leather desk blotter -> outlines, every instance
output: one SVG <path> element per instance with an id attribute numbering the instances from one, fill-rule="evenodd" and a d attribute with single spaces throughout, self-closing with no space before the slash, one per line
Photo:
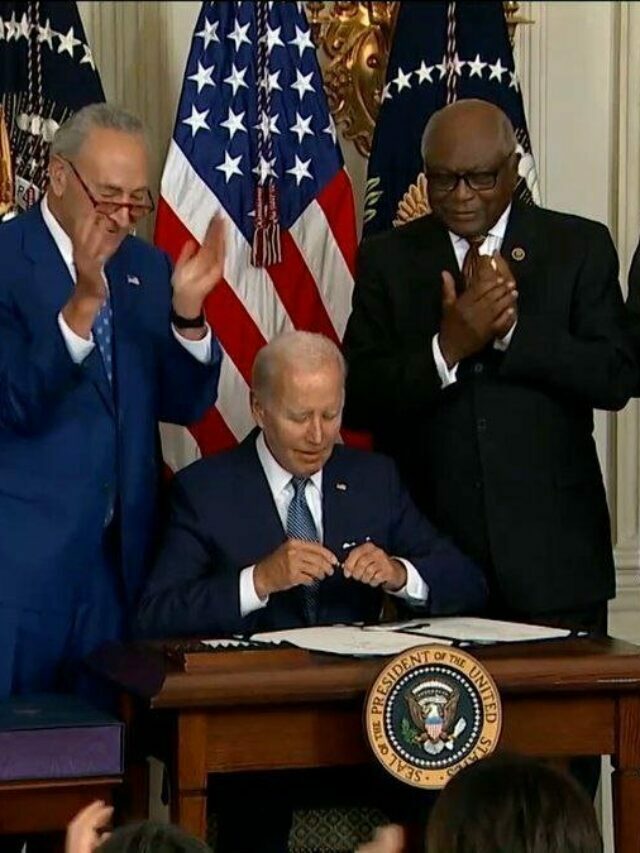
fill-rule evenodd
<path id="1" fill-rule="evenodd" d="M 0 782 L 120 775 L 123 771 L 123 725 L 119 721 L 75 696 L 60 694 L 44 694 L 25 697 L 14 697 L 0 702 Z"/>

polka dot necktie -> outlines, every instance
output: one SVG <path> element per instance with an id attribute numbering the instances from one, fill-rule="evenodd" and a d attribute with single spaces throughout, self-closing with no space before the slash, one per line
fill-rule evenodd
<path id="1" fill-rule="evenodd" d="M 293 477 L 290 482 L 294 490 L 294 494 L 288 507 L 286 533 L 289 538 L 315 542 L 319 541 L 318 532 L 306 499 L 305 493 L 309 478 Z M 317 581 L 310 586 L 301 585 L 298 589 L 301 597 L 305 619 L 308 625 L 316 624 L 318 617 L 319 582 Z"/>
<path id="2" fill-rule="evenodd" d="M 93 333 L 102 358 L 106 374 L 110 385 L 112 385 L 113 377 L 112 338 L 112 312 L 110 299 L 108 296 L 97 315 L 93 327 Z"/>

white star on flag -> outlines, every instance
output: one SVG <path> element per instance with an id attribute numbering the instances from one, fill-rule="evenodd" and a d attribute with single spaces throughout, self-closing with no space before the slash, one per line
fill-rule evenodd
<path id="1" fill-rule="evenodd" d="M 482 79 L 482 72 L 484 68 L 487 64 L 486 62 L 482 62 L 479 54 L 476 54 L 475 60 L 466 62 L 470 70 L 469 76 L 470 78 L 476 76 Z"/>
<path id="2" fill-rule="evenodd" d="M 329 124 L 323 130 L 323 132 L 329 134 L 334 144 L 335 144 L 337 140 L 337 136 L 335 126 L 335 124 L 333 120 L 330 115 L 329 120 Z"/>
<path id="3" fill-rule="evenodd" d="M 19 25 L 16 21 L 15 12 L 12 12 L 11 17 L 9 21 L 5 21 L 6 35 L 6 40 L 10 41 L 15 38 L 17 39 L 19 29 Z"/>
<path id="4" fill-rule="evenodd" d="M 274 29 L 267 25 L 267 32 L 266 36 L 267 46 L 267 50 L 270 54 L 274 47 L 279 46 L 284 47 L 284 43 L 280 37 L 282 27 L 278 27 Z"/>
<path id="5" fill-rule="evenodd" d="M 295 165 L 291 168 L 286 170 L 287 174 L 291 174 L 297 179 L 295 180 L 298 187 L 304 178 L 312 179 L 312 176 L 309 171 L 309 166 L 311 162 L 311 158 L 310 158 L 303 162 L 295 154 Z"/>
<path id="6" fill-rule="evenodd" d="M 242 87 L 248 88 L 248 84 L 244 80 L 247 71 L 247 67 L 241 70 L 237 69 L 235 63 L 232 63 L 232 71 L 229 77 L 225 78 L 224 82 L 232 86 L 233 90 L 233 95 L 235 96 L 239 88 Z"/>
<path id="7" fill-rule="evenodd" d="M 50 25 L 50 19 L 47 19 L 44 27 L 38 25 L 38 42 L 42 43 L 45 42 L 49 45 L 49 48 L 53 50 L 53 32 Z"/>
<path id="8" fill-rule="evenodd" d="M 211 129 L 207 123 L 206 119 L 210 111 L 209 109 L 198 111 L 194 103 L 191 108 L 191 115 L 188 119 L 183 119 L 182 123 L 191 126 L 192 139 L 196 135 L 197 131 L 201 129 L 209 130 Z"/>
<path id="9" fill-rule="evenodd" d="M 20 23 L 18 26 L 18 39 L 24 37 L 28 41 L 30 36 L 31 26 L 27 14 L 23 13 Z"/>
<path id="10" fill-rule="evenodd" d="M 270 160 L 261 155 L 257 166 L 253 168 L 253 173 L 257 175 L 260 184 L 264 184 L 269 176 L 277 177 L 275 169 L 275 157 L 271 158 Z"/>
<path id="11" fill-rule="evenodd" d="M 429 83 L 433 82 L 431 76 L 435 66 L 427 66 L 423 59 L 419 68 L 414 71 L 418 79 L 418 83 L 423 83 L 421 82 L 428 81 Z"/>
<path id="12" fill-rule="evenodd" d="M 282 87 L 280 86 L 278 81 L 281 70 L 277 70 L 276 72 L 268 74 L 268 78 L 263 78 L 260 83 L 261 88 L 266 89 L 270 92 L 275 90 L 282 91 Z"/>
<path id="13" fill-rule="evenodd" d="M 384 84 L 381 96 L 381 104 L 386 100 L 392 100 L 392 95 L 390 90 L 391 82 Z"/>
<path id="14" fill-rule="evenodd" d="M 82 44 L 84 55 L 79 64 L 89 64 L 92 69 L 95 70 L 95 64 L 93 56 L 91 51 L 88 45 Z"/>
<path id="15" fill-rule="evenodd" d="M 306 75 L 303 75 L 300 70 L 296 67 L 296 83 L 291 84 L 290 88 L 295 89 L 298 93 L 301 102 L 306 92 L 313 92 L 314 89 L 310 82 L 313 76 L 313 71 Z"/>
<path id="16" fill-rule="evenodd" d="M 212 65 L 205 67 L 198 60 L 198 70 L 188 77 L 188 80 L 196 82 L 198 95 L 206 85 L 214 86 L 215 84 L 211 76 L 214 70 L 214 65 Z"/>
<path id="17" fill-rule="evenodd" d="M 309 30 L 302 30 L 295 25 L 296 37 L 288 42 L 288 44 L 295 45 L 298 50 L 300 58 L 302 57 L 305 50 L 308 49 L 314 49 Z"/>
<path id="18" fill-rule="evenodd" d="M 443 56 L 441 63 L 437 64 L 434 66 L 440 73 L 439 79 L 441 80 L 447 75 L 448 64 L 446 56 Z"/>
<path id="19" fill-rule="evenodd" d="M 277 126 L 277 121 L 279 117 L 277 113 L 273 116 L 269 116 L 266 112 L 263 111 L 261 121 L 254 127 L 262 131 L 263 136 L 267 136 L 270 134 L 280 134 L 280 130 Z"/>
<path id="20" fill-rule="evenodd" d="M 490 72 L 489 80 L 496 79 L 501 83 L 502 81 L 502 75 L 506 73 L 508 69 L 502 66 L 501 63 L 500 58 L 498 58 L 495 65 L 489 64 Z"/>
<path id="21" fill-rule="evenodd" d="M 407 75 L 399 66 L 397 75 L 392 82 L 396 84 L 399 93 L 402 89 L 406 88 L 410 89 L 411 87 L 410 80 L 412 72 L 409 72 Z"/>
<path id="22" fill-rule="evenodd" d="M 296 111 L 296 121 L 294 125 L 290 127 L 290 130 L 298 135 L 298 144 L 302 143 L 304 136 L 309 135 L 313 136 L 314 132 L 309 128 L 312 120 L 312 115 L 307 116 L 309 117 L 303 119 L 299 112 Z"/>
<path id="23" fill-rule="evenodd" d="M 509 88 L 514 88 L 518 92 L 519 85 L 516 71 L 509 71 L 510 79 Z"/>
<path id="24" fill-rule="evenodd" d="M 454 72 L 458 76 L 462 76 L 463 67 L 466 63 L 460 60 L 457 52 L 451 62 Z"/>
<path id="25" fill-rule="evenodd" d="M 4 22 L 1 16 L 0 19 L 0 41 L 5 39 L 5 33 Z"/>
<path id="26" fill-rule="evenodd" d="M 222 171 L 225 176 L 225 183 L 228 183 L 230 179 L 233 175 L 237 175 L 242 176 L 242 172 L 238 165 L 242 158 L 242 154 L 241 154 L 234 158 L 230 156 L 229 152 L 225 150 L 224 157 L 224 162 L 216 167 L 216 169 Z"/>
<path id="27" fill-rule="evenodd" d="M 247 132 L 247 130 L 243 123 L 243 119 L 245 115 L 245 111 L 235 114 L 232 107 L 230 105 L 226 121 L 220 123 L 220 125 L 228 130 L 230 135 L 230 139 L 232 139 L 237 131 Z"/>
<path id="28" fill-rule="evenodd" d="M 233 32 L 229 33 L 227 37 L 234 41 L 236 51 L 238 51 L 241 45 L 245 43 L 250 44 L 250 40 L 246 34 L 250 26 L 250 22 L 240 26 L 239 20 L 236 20 Z"/>
<path id="29" fill-rule="evenodd" d="M 203 39 L 204 46 L 204 50 L 206 50 L 211 42 L 220 42 L 217 33 L 219 25 L 218 20 L 212 23 L 205 17 L 204 24 L 204 29 L 198 32 L 195 37 Z"/>
<path id="30" fill-rule="evenodd" d="M 64 36 L 61 32 L 57 34 L 60 41 L 58 49 L 58 53 L 68 52 L 73 59 L 74 54 L 74 50 L 77 45 L 81 44 L 80 40 L 75 38 L 73 28 L 72 26 Z"/>

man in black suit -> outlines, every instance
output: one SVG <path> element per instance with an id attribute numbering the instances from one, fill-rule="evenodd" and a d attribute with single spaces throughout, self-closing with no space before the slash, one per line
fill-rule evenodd
<path id="1" fill-rule="evenodd" d="M 616 410 L 625 405 L 638 378 L 634 356 L 626 333 L 616 254 L 606 227 L 578 217 L 524 205 L 513 199 L 517 176 L 516 140 L 509 119 L 494 105 L 476 100 L 456 102 L 433 115 L 425 128 L 423 150 L 432 214 L 366 242 L 361 250 L 351 316 L 344 341 L 349 365 L 345 419 L 348 425 L 372 430 L 376 447 L 394 456 L 420 508 L 482 566 L 490 579 L 490 615 L 550 621 L 605 632 L 607 601 L 616 592 L 606 499 L 593 436 L 593 407 Z"/>

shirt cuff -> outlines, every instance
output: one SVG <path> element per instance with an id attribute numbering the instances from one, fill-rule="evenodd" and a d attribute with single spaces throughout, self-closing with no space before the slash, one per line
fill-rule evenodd
<path id="1" fill-rule="evenodd" d="M 61 311 L 57 318 L 59 327 L 69 354 L 72 360 L 75 364 L 79 364 L 85 360 L 95 347 L 95 344 L 92 333 L 88 340 L 80 336 L 73 331 L 66 322 Z"/>
<path id="2" fill-rule="evenodd" d="M 263 601 L 256 592 L 253 578 L 255 566 L 255 564 L 242 570 L 240 574 L 239 589 L 240 614 L 243 618 L 253 612 L 265 607 L 269 600 L 269 595 Z"/>
<path id="3" fill-rule="evenodd" d="M 517 324 L 517 320 L 513 325 L 509 331 L 504 337 L 500 338 L 496 338 L 493 343 L 493 348 L 503 352 L 507 350 L 511 342 L 511 340 Z"/>
<path id="4" fill-rule="evenodd" d="M 458 363 L 449 368 L 442 354 L 439 343 L 439 337 L 437 333 L 432 340 L 432 350 L 435 364 L 441 383 L 441 387 L 445 388 L 457 381 L 457 375 Z"/>
<path id="5" fill-rule="evenodd" d="M 174 325 L 171 326 L 175 339 L 198 361 L 203 364 L 207 364 L 211 361 L 212 343 L 212 336 L 211 329 L 208 323 L 206 325 L 206 333 L 204 338 L 194 341 L 186 338 L 181 335 Z"/>
<path id="6" fill-rule="evenodd" d="M 406 584 L 401 589 L 394 591 L 389 591 L 390 594 L 408 601 L 425 603 L 429 594 L 429 587 L 412 563 L 404 558 L 393 557 L 405 566 L 407 577 Z"/>

